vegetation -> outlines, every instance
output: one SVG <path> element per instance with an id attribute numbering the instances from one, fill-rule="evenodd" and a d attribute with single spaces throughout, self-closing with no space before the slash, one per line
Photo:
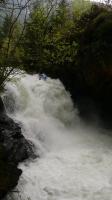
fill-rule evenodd
<path id="1" fill-rule="evenodd" d="M 42 4 L 36 7 L 31 13 L 27 22 L 24 36 L 23 41 L 23 65 L 24 69 L 28 72 L 45 72 L 52 77 L 59 78 L 63 82 L 67 89 L 71 92 L 73 99 L 78 100 L 86 96 L 92 99 L 98 107 L 104 110 L 107 110 L 107 114 L 111 112 L 112 113 L 111 105 L 112 97 L 112 82 L 111 84 L 112 76 L 112 60 L 111 56 L 112 50 L 112 11 L 110 6 L 102 5 L 92 5 L 89 3 L 85 5 L 83 1 L 80 1 L 80 5 L 79 2 L 76 7 L 69 4 L 63 0 L 55 7 L 55 12 L 51 12 L 54 8 L 47 10 Z"/>
<path id="2" fill-rule="evenodd" d="M 29 7 L 25 6 L 19 6 L 20 10 L 18 18 L 18 12 L 15 13 L 15 7 L 11 7 L 11 12 L 7 12 L 0 26 L 0 57 L 1 55 L 0 64 L 0 86 L 3 86 L 4 82 L 9 76 L 10 73 L 14 72 L 17 68 L 25 70 L 29 73 L 45 72 L 52 77 L 60 79 L 71 93 L 73 98 L 78 100 L 84 96 L 88 96 L 96 102 L 103 102 L 107 108 L 107 99 L 110 100 L 109 108 L 112 100 L 111 94 L 112 88 L 111 80 L 112 78 L 112 60 L 111 56 L 112 50 L 112 11 L 109 0 L 106 5 L 99 4 L 97 5 L 93 5 L 89 2 L 81 0 L 69 2 L 65 0 L 49 0 L 45 2 L 43 1 L 38 1 Z M 25 9 L 23 16 L 24 19 L 20 20 L 20 13 Z M 4 6 L 4 3 L 0 4 Z"/>
<path id="3" fill-rule="evenodd" d="M 42 5 L 33 10 L 28 20 L 23 41 L 23 47 L 24 51 L 23 58 L 23 63 L 24 67 L 27 71 L 31 71 L 38 72 L 43 70 L 54 77 L 58 77 L 61 78 L 65 73 L 68 74 L 68 70 L 72 75 L 74 72 L 74 75 L 79 74 L 83 82 L 89 86 L 94 87 L 95 82 L 101 73 L 106 70 L 106 71 L 111 70 L 111 47 L 112 17 L 111 10 L 103 7 L 95 6 L 90 7 L 90 3 L 87 8 L 86 4 L 86 11 L 83 5 L 84 11 L 83 13 L 81 3 L 81 15 L 79 15 L 79 4 L 78 7 L 78 15 L 75 9 L 71 10 L 66 1 L 62 0 L 57 6 L 55 12 L 50 11 L 49 16 L 45 9 Z"/>
<path id="4" fill-rule="evenodd" d="M 24 30 L 27 16 L 28 10 L 28 6 L 30 2 L 30 0 L 26 0 L 23 4 L 23 1 L 17 1 L 11 0 L 13 1 L 7 0 L 8 1 L 2 0 L 0 2 L 0 91 L 3 87 L 5 82 L 9 77 L 11 73 L 12 74 L 19 65 L 20 68 L 20 59 L 22 51 L 21 46 L 20 48 L 20 43 Z M 22 22 L 20 25 L 21 14 L 22 16 Z"/>

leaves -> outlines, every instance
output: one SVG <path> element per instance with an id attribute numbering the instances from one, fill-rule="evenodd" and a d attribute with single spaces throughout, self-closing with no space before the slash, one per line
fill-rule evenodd
<path id="1" fill-rule="evenodd" d="M 56 7 L 55 11 L 54 12 L 54 7 L 50 7 L 53 9 L 48 8 L 48 5 L 47 7 L 47 11 L 44 6 L 45 5 L 35 8 L 34 10 L 31 14 L 29 19 L 27 23 L 24 39 L 23 45 L 25 54 L 24 57 L 24 61 L 25 69 L 29 71 L 37 71 L 42 70 L 44 71 L 49 68 L 59 68 L 67 62 L 72 62 L 77 51 L 77 45 L 75 41 L 70 39 L 74 25 L 73 19 L 71 15 L 70 14 L 71 11 L 66 1 L 62 0 Z"/>

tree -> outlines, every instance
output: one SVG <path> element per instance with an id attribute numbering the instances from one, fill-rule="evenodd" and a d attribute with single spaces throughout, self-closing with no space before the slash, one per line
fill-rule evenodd
<path id="1" fill-rule="evenodd" d="M 13 73 L 18 64 L 18 62 L 15 62 L 16 55 L 18 50 L 19 45 L 20 47 L 21 38 L 22 38 L 25 27 L 27 17 L 28 13 L 28 7 L 30 3 L 30 0 L 26 0 L 23 2 L 22 0 L 18 0 L 17 2 L 13 0 L 8 0 L 6 1 L 1 1 L 0 4 L 0 13 L 1 23 L 1 27 L 0 42 L 1 40 L 0 49 L 0 88 L 2 88 L 4 84 L 4 83 L 10 75 L 12 73 Z M 21 29 L 19 25 L 21 20 Z M 22 15 L 22 20 L 21 18 Z"/>
<path id="2" fill-rule="evenodd" d="M 72 56 L 75 50 L 75 41 L 73 44 L 70 40 L 70 36 L 72 31 L 72 27 L 74 26 L 72 17 L 68 2 L 64 0 L 63 0 L 58 3 L 55 1 L 51 2 L 51 4 L 47 4 L 46 6 L 42 5 L 42 4 L 35 9 L 32 12 L 26 25 L 24 40 L 23 44 L 24 46 L 24 65 L 26 70 L 29 71 L 37 72 L 42 70 L 48 72 L 48 70 L 50 66 L 52 72 L 57 70 L 54 69 L 59 69 L 59 66 L 63 65 L 65 62 L 71 62 Z"/>

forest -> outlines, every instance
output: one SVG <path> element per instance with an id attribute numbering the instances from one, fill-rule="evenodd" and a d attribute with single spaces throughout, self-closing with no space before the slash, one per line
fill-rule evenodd
<path id="1" fill-rule="evenodd" d="M 111 103 L 112 99 L 112 71 L 111 67 L 112 63 L 112 59 L 111 55 L 112 49 L 112 15 L 111 4 L 110 0 L 105 3 L 96 3 L 88 1 L 71 1 L 69 2 L 65 0 L 57 1 L 56 0 L 50 1 L 43 2 L 45 1 L 28 2 L 23 6 L 22 4 L 17 6 L 16 3 L 1 1 L 1 6 L 0 45 L 0 80 L 1 92 L 6 80 L 9 79 L 10 75 L 16 73 L 18 69 L 23 70 L 31 74 L 44 72 L 49 76 L 53 78 L 59 78 L 71 94 L 75 102 L 80 102 L 80 100 L 86 97 L 95 103 L 96 108 L 102 116 L 109 115 L 110 119 L 112 112 L 112 107 Z"/>

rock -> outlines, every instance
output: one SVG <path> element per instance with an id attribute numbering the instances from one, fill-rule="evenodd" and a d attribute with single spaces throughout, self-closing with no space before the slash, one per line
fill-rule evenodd
<path id="1" fill-rule="evenodd" d="M 24 137 L 21 133 L 21 129 L 17 123 L 16 123 L 6 115 L 2 115 L 0 119 L 0 144 L 2 144 L 4 146 L 5 150 L 7 153 L 7 159 L 10 161 L 14 161 L 16 163 L 20 162 L 29 157 L 29 152 L 30 147 L 28 142 L 26 141 Z"/>
<path id="2" fill-rule="evenodd" d="M 0 144 L 2 144 L 4 146 L 7 153 L 7 157 L 8 161 L 14 162 L 16 163 L 20 162 L 29 157 L 29 155 L 32 155 L 33 153 L 32 149 L 29 143 L 24 137 L 21 133 L 21 129 L 20 126 L 11 119 L 5 114 L 3 114 L 0 119 Z"/>
<path id="3" fill-rule="evenodd" d="M 21 162 L 26 159 L 30 156 L 34 156 L 33 149 L 33 147 L 30 142 L 25 139 L 21 132 L 21 127 L 10 118 L 6 115 L 5 109 L 1 99 L 0 100 L 0 144 L 0 199 L 3 197 L 17 185 L 19 178 L 22 172 L 21 170 L 17 168 L 18 163 Z"/>
<path id="4" fill-rule="evenodd" d="M 20 174 L 21 176 L 22 171 L 19 169 L 17 167 L 13 162 L 9 162 L 7 159 L 7 154 L 4 147 L 1 144 L 0 146 L 0 200 L 3 197 L 11 190 L 17 185 Z"/>
<path id="5" fill-rule="evenodd" d="M 2 99 L 0 97 L 0 114 L 1 114 L 5 113 L 5 109 Z"/>

